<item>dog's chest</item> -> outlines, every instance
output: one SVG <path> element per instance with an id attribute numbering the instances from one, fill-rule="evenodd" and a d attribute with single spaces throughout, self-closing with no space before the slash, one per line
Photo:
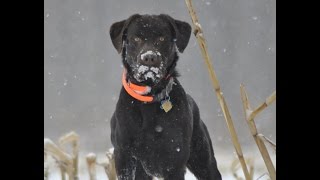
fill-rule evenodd
<path id="1" fill-rule="evenodd" d="M 140 113 L 136 122 L 139 123 L 139 128 L 136 133 L 136 138 L 134 138 L 136 149 L 140 152 L 147 153 L 151 156 L 157 156 L 166 153 L 168 154 L 166 155 L 180 153 L 181 149 L 185 147 L 189 140 L 192 131 L 191 127 L 192 117 L 189 111 L 188 107 L 180 103 L 175 103 L 170 111 L 166 113 L 163 109 L 160 108 L 160 103 L 155 103 L 151 105 L 147 104 L 140 108 Z"/>
<path id="2" fill-rule="evenodd" d="M 168 171 L 175 167 L 177 162 L 179 164 L 187 159 L 189 152 L 189 145 L 192 131 L 191 128 L 192 117 L 189 113 L 187 106 L 182 106 L 176 103 L 177 104 L 173 104 L 172 110 L 167 113 L 158 107 L 144 107 L 141 113 L 141 120 L 140 133 L 137 134 L 135 150 L 137 150 L 136 155 L 141 162 L 145 170 L 150 172 L 150 174 L 163 174 L 163 171 Z M 159 110 L 155 109 L 159 108 Z"/>

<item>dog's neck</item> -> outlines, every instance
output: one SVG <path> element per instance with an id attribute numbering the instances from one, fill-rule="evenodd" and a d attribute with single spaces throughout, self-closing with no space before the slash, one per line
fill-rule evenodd
<path id="1" fill-rule="evenodd" d="M 153 89 L 151 87 L 147 86 L 140 86 L 133 83 L 127 80 L 127 71 L 128 70 L 124 69 L 122 80 L 123 87 L 129 95 L 138 100 L 146 103 L 161 102 L 161 101 L 166 99 L 170 99 L 170 93 L 174 84 L 177 85 L 174 81 L 176 80 L 172 77 L 169 77 L 168 75 L 169 81 L 164 89 L 163 87 L 163 89 L 158 93 L 153 95 L 149 95 L 152 94 L 149 92 Z"/>

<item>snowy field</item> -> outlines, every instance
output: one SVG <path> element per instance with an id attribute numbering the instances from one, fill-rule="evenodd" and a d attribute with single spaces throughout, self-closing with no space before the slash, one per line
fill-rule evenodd
<path id="1" fill-rule="evenodd" d="M 219 164 L 219 169 L 222 175 L 223 180 L 234 180 L 236 179 L 233 175 L 231 171 L 231 164 L 235 157 L 233 154 L 231 156 L 226 154 L 227 155 L 223 155 L 222 156 L 220 152 L 220 156 L 217 156 L 217 160 Z M 250 152 L 251 157 L 255 158 L 254 159 L 254 178 L 252 179 L 259 180 L 266 180 L 271 179 L 266 175 L 264 175 L 267 171 L 264 164 L 262 159 L 258 152 Z M 60 172 L 57 166 L 52 158 L 48 158 L 49 170 L 49 176 L 48 180 L 60 180 L 61 178 Z M 84 154 L 80 154 L 79 165 L 79 180 L 89 180 L 89 176 L 88 174 L 87 167 L 84 156 L 88 153 Z M 108 180 L 107 176 L 103 168 L 99 166 L 96 167 L 97 175 L 97 180 Z M 196 179 L 191 172 L 187 171 L 185 178 L 187 180 L 196 180 Z M 105 154 L 101 153 L 97 155 L 97 161 L 100 162 L 104 159 L 104 155 Z M 275 153 L 271 152 L 270 151 L 270 155 L 274 164 L 276 164 L 276 160 Z M 244 177 L 241 169 L 238 169 L 237 173 L 239 177 Z"/>

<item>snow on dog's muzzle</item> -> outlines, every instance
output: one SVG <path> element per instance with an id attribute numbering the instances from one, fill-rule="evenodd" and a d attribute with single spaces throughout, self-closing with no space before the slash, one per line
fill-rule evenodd
<path id="1" fill-rule="evenodd" d="M 145 51 L 140 53 L 137 58 L 138 58 L 138 65 L 137 63 L 133 70 L 134 72 L 134 77 L 137 81 L 141 82 L 150 79 L 154 82 L 158 82 L 162 77 L 164 73 L 163 71 L 164 69 L 164 65 L 162 60 L 161 53 L 157 51 L 153 51 L 149 50 L 150 51 Z"/>

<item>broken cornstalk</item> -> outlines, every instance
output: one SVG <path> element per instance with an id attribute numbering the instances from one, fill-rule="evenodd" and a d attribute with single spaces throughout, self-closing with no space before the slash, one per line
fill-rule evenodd
<path id="1" fill-rule="evenodd" d="M 96 155 L 93 153 L 89 153 L 86 157 L 87 164 L 88 168 L 89 176 L 90 180 L 97 180 L 96 173 Z"/>
<path id="2" fill-rule="evenodd" d="M 195 37 L 196 37 L 201 50 L 202 56 L 203 56 L 208 69 L 209 73 L 215 93 L 216 93 L 219 103 L 223 112 L 229 132 L 231 136 L 232 141 L 238 157 L 246 180 L 251 180 L 250 175 L 247 168 L 242 151 L 241 146 L 239 142 L 238 137 L 233 124 L 230 113 L 222 92 L 217 78 L 215 72 L 211 63 L 211 59 L 208 53 L 206 42 L 205 37 L 204 39 L 203 31 L 200 24 L 199 23 L 197 16 L 194 9 L 192 5 L 192 0 L 185 0 L 187 6 L 192 20 L 194 32 Z"/>
<path id="3" fill-rule="evenodd" d="M 63 146 L 68 143 L 71 143 L 72 147 L 72 159 L 73 171 L 73 176 L 75 180 L 79 179 L 78 176 L 78 165 L 79 147 L 79 136 L 75 132 L 71 132 L 63 136 L 59 139 L 59 145 L 61 149 L 64 149 Z"/>
<path id="4" fill-rule="evenodd" d="M 265 102 L 260 105 L 259 107 L 254 110 L 253 111 L 251 107 L 248 100 L 247 94 L 243 85 L 240 85 L 241 97 L 243 104 L 246 121 L 248 125 L 252 135 L 256 143 L 264 161 L 268 171 L 271 179 L 274 180 L 276 179 L 276 172 L 267 149 L 264 143 L 264 141 L 268 142 L 275 147 L 275 144 L 273 143 L 262 135 L 263 134 L 258 134 L 258 133 L 254 119 L 255 116 L 264 109 L 275 100 L 276 96 L 276 92 L 275 91 L 267 98 Z"/>

